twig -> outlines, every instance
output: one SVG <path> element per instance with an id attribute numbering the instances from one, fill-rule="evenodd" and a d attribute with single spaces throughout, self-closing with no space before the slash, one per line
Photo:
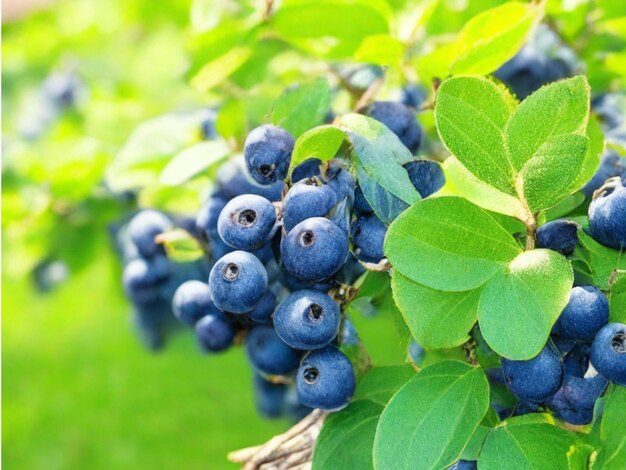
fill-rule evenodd
<path id="1" fill-rule="evenodd" d="M 235 451 L 228 454 L 228 459 L 235 463 L 241 464 L 244 470 L 304 470 L 310 468 L 315 443 L 325 419 L 328 413 L 318 409 L 313 411 L 306 417 L 283 434 L 274 437 L 264 444 Z"/>

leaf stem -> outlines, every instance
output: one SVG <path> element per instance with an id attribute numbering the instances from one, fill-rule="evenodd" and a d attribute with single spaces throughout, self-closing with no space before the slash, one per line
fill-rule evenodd
<path id="1" fill-rule="evenodd" d="M 535 249 L 536 243 L 537 221 L 536 214 L 531 214 L 527 219 L 525 223 L 526 225 L 526 245 L 525 249 L 528 251 Z"/>

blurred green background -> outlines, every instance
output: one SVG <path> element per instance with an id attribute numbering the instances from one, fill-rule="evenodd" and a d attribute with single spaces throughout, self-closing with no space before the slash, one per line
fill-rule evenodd
<path id="1" fill-rule="evenodd" d="M 200 355 L 191 332 L 182 331 L 169 340 L 166 350 L 154 355 L 140 345 L 132 325 L 130 307 L 121 290 L 121 267 L 107 232 L 108 225 L 132 208 L 122 195 L 113 196 L 102 183 L 105 170 L 137 124 L 163 113 L 203 108 L 207 99 L 188 86 L 186 46 L 192 5 L 190 1 L 165 2 L 113 0 L 102 2 L 79 0 L 27 2 L 3 1 L 2 194 L 2 344 L 3 466 L 16 469 L 151 468 L 233 468 L 225 459 L 229 451 L 263 442 L 291 425 L 285 420 L 265 421 L 255 413 L 252 395 L 252 373 L 240 348 L 219 356 Z M 50 113 L 40 95 L 45 79 L 56 72 L 79 75 L 83 93 L 74 106 Z M 375 319 L 357 318 L 362 336 L 372 336 L 381 347 L 370 352 L 378 364 L 402 361 L 390 316 L 380 315 Z M 60 279 L 37 279 L 33 273 L 62 259 Z"/>

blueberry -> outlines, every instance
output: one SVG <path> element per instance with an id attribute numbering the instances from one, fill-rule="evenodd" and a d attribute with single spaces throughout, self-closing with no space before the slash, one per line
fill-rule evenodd
<path id="1" fill-rule="evenodd" d="M 448 470 L 476 470 L 477 468 L 477 463 L 476 461 L 464 460 L 457 460 L 459 461 L 455 462 L 452 466 L 448 467 Z"/>
<path id="2" fill-rule="evenodd" d="M 281 252 L 284 265 L 287 271 L 300 279 L 308 281 L 318 281 L 328 278 L 338 271 L 344 263 L 347 257 L 349 244 L 347 234 L 336 225 L 327 219 L 319 217 L 314 217 L 299 223 L 281 240 Z"/>
<path id="3" fill-rule="evenodd" d="M 124 289 L 129 297 L 135 301 L 140 302 L 149 302 L 155 300 L 160 297 L 160 288 L 169 277 L 171 273 L 171 267 L 168 260 L 165 256 L 161 255 L 150 259 L 138 258 L 128 263 L 125 268 L 122 276 Z"/>
<path id="4" fill-rule="evenodd" d="M 252 178 L 260 184 L 267 185 L 286 178 L 295 141 L 289 132 L 279 127 L 270 125 L 263 125 L 256 128 L 250 132 L 246 139 L 244 147 L 244 155 L 247 169 Z"/>
<path id="5" fill-rule="evenodd" d="M 296 382 L 298 397 L 301 403 L 309 407 L 330 411 L 335 411 L 343 408 L 348 405 L 355 389 L 355 375 L 352 365 L 349 360 L 340 350 L 333 346 L 326 346 L 325 348 L 313 351 L 304 357 L 297 373 Z"/>
<path id="6" fill-rule="evenodd" d="M 218 232 L 221 238 L 229 245 L 240 250 L 253 250 L 260 247 L 272 237 L 276 221 L 276 214 L 274 206 L 269 200 L 257 195 L 248 194 L 236 197 L 228 202 L 220 214 L 218 221 Z"/>
<path id="7" fill-rule="evenodd" d="M 249 252 L 260 260 L 264 264 L 266 264 L 273 260 L 274 260 L 274 254 L 271 240 L 261 246 Z"/>
<path id="8" fill-rule="evenodd" d="M 210 254 L 212 260 L 217 260 L 226 255 L 237 250 L 224 242 L 218 234 L 214 234 L 216 235 L 211 236 L 208 241 L 210 246 Z"/>
<path id="9" fill-rule="evenodd" d="M 441 165 L 437 162 L 430 160 L 418 160 L 405 164 L 404 167 L 408 173 L 410 179 L 413 185 L 422 197 L 425 198 L 435 193 L 445 185 L 445 176 Z"/>
<path id="10" fill-rule="evenodd" d="M 356 182 L 351 173 L 336 162 L 331 162 L 330 166 L 327 173 L 328 180 L 327 183 L 330 188 L 336 193 L 338 201 L 341 201 L 347 199 L 352 202 L 354 199 L 354 194 L 356 186 Z"/>
<path id="11" fill-rule="evenodd" d="M 583 378 L 589 367 L 590 344 L 576 344 L 567 354 L 564 358 L 563 363 L 564 375 L 571 376 Z"/>
<path id="12" fill-rule="evenodd" d="M 619 323 L 609 323 L 600 330 L 593 341 L 592 346 L 590 360 L 595 369 L 603 376 L 607 379 L 621 386 L 626 386 L 626 325 Z"/>
<path id="13" fill-rule="evenodd" d="M 626 188 L 619 178 L 609 179 L 594 195 L 594 198 L 590 204 L 588 213 L 590 230 L 593 238 L 600 243 L 606 246 L 617 249 L 622 249 L 626 248 Z"/>
<path id="14" fill-rule="evenodd" d="M 289 290 L 293 292 L 301 290 L 315 290 L 321 292 L 327 292 L 331 289 L 336 286 L 336 282 L 332 279 L 325 279 L 315 282 L 305 281 L 287 273 L 282 277 L 283 283 Z"/>
<path id="15" fill-rule="evenodd" d="M 425 356 L 426 352 L 422 346 L 418 343 L 412 340 L 409 347 L 409 354 L 413 362 L 418 365 L 422 362 Z"/>
<path id="16" fill-rule="evenodd" d="M 411 152 L 415 153 L 419 147 L 422 136 L 422 131 L 421 127 L 417 121 L 413 112 L 403 104 L 389 101 L 376 101 L 371 106 L 367 114 L 371 117 L 380 122 L 390 129 Z"/>
<path id="17" fill-rule="evenodd" d="M 179 286 L 174 295 L 172 303 L 172 308 L 176 317 L 180 322 L 189 326 L 195 325 L 197 321 L 206 315 L 211 314 L 217 314 L 219 311 L 215 306 L 211 298 L 210 288 L 207 283 L 195 280 L 189 280 Z"/>
<path id="18" fill-rule="evenodd" d="M 587 198 L 591 198 L 594 192 L 602 186 L 607 179 L 619 176 L 623 178 L 626 177 L 626 157 L 621 157 L 613 150 L 608 149 L 603 153 L 599 167 L 594 175 L 581 190 Z"/>
<path id="19" fill-rule="evenodd" d="M 258 413 L 262 416 L 269 419 L 279 418 L 283 413 L 288 385 L 281 383 L 274 383 L 266 379 L 259 374 L 255 372 L 253 379 L 254 402 Z"/>
<path id="20" fill-rule="evenodd" d="M 284 182 L 280 180 L 268 185 L 261 185 L 254 181 L 248 174 L 243 161 L 239 159 L 234 159 L 226 163 L 219 168 L 216 176 L 220 194 L 224 197 L 228 199 L 245 194 L 253 194 L 264 197 L 271 201 L 280 201 L 285 187 Z"/>
<path id="21" fill-rule="evenodd" d="M 321 217 L 327 215 L 337 202 L 337 195 L 330 186 L 326 185 L 320 184 L 314 179 L 306 179 L 295 184 L 288 192 L 284 200 L 283 213 L 283 222 L 286 230 L 289 231 L 296 225 L 306 219 L 313 217 Z"/>
<path id="22" fill-rule="evenodd" d="M 134 305 L 133 318 L 134 325 L 142 343 L 151 351 L 157 351 L 163 348 L 165 344 L 164 314 L 169 313 L 165 311 L 166 305 L 162 302 L 156 301 L 138 303 Z"/>
<path id="23" fill-rule="evenodd" d="M 364 216 L 360 217 L 353 222 L 351 228 L 351 240 L 354 246 L 353 253 L 361 261 L 372 263 L 379 263 L 384 256 L 383 247 L 384 240 L 387 228 L 383 222 L 375 216 Z"/>
<path id="24" fill-rule="evenodd" d="M 353 210 L 359 215 L 369 215 L 374 214 L 374 211 L 370 204 L 367 200 L 362 191 L 360 187 L 357 186 L 355 191 L 354 204 Z"/>
<path id="25" fill-rule="evenodd" d="M 206 240 L 218 237 L 219 235 L 217 229 L 219 216 L 222 211 L 228 202 L 227 199 L 218 195 L 213 195 L 207 199 L 207 200 L 202 206 L 197 215 L 196 223 L 197 230 L 203 234 Z"/>
<path id="26" fill-rule="evenodd" d="M 284 411 L 287 416 L 294 422 L 298 422 L 308 415 L 313 409 L 302 404 L 299 400 L 297 394 L 296 386 L 292 386 L 288 388 L 287 393 L 285 397 L 285 404 Z"/>
<path id="27" fill-rule="evenodd" d="M 212 140 L 217 138 L 218 136 L 216 128 L 217 113 L 212 109 L 207 109 L 203 111 L 204 117 L 200 125 L 202 138 L 205 140 Z"/>
<path id="28" fill-rule="evenodd" d="M 302 290 L 291 294 L 280 302 L 274 314 L 274 326 L 278 334 L 284 342 L 295 349 L 306 350 L 319 349 L 329 344 L 337 336 L 340 320 L 340 309 L 334 300 L 326 294 L 312 290 Z"/>
<path id="29" fill-rule="evenodd" d="M 129 225 L 128 230 L 130 238 L 136 246 L 138 251 L 141 256 L 148 258 L 160 253 L 164 252 L 162 247 L 155 242 L 155 237 L 171 228 L 173 224 L 169 218 L 160 212 L 152 210 L 143 210 L 134 216 Z"/>
<path id="30" fill-rule="evenodd" d="M 209 277 L 209 284 L 213 301 L 220 310 L 239 314 L 251 311 L 264 295 L 268 284 L 268 279 L 266 271 L 262 263 L 252 254 L 242 251 L 235 251 L 224 256 L 217 261 L 211 270 Z"/>
<path id="31" fill-rule="evenodd" d="M 310 158 L 305 160 L 301 163 L 293 168 L 291 175 L 291 181 L 295 183 L 302 180 L 307 178 L 316 177 L 320 176 L 320 166 L 322 165 L 322 161 L 317 158 Z"/>
<path id="32" fill-rule="evenodd" d="M 297 368 L 300 360 L 300 353 L 283 342 L 277 334 L 273 327 L 268 325 L 259 325 L 253 327 L 249 332 L 246 338 L 246 351 L 249 359 L 254 368 L 263 373 L 271 375 L 285 375 L 290 373 Z"/>
<path id="33" fill-rule="evenodd" d="M 426 93 L 424 89 L 419 86 L 414 84 L 411 84 L 404 87 L 401 92 L 400 102 L 406 106 L 410 108 L 418 109 L 426 100 Z"/>
<path id="34" fill-rule="evenodd" d="M 576 341 L 570 338 L 560 336 L 559 323 L 557 322 L 553 327 L 552 331 L 551 338 L 554 344 L 560 353 L 564 355 L 568 354 L 576 345 Z"/>
<path id="35" fill-rule="evenodd" d="M 375 81 L 381 79 L 384 75 L 384 69 L 380 66 L 369 64 L 348 64 L 340 67 L 338 71 L 339 74 L 345 87 L 354 92 L 361 94 L 367 90 Z"/>
<path id="36" fill-rule="evenodd" d="M 49 75 L 45 80 L 42 87 L 42 91 L 44 96 L 53 103 L 60 108 L 67 108 L 76 105 L 83 87 L 79 78 L 75 73 L 66 71 L 62 72 L 55 72 Z"/>
<path id="37" fill-rule="evenodd" d="M 554 395 L 561 385 L 563 377 L 563 368 L 560 359 L 552 350 L 549 346 L 545 346 L 537 356 L 529 360 L 525 360 L 519 361 L 502 358 L 502 367 L 505 378 L 505 382 L 509 389 L 521 400 L 533 403 L 540 403 L 546 401 Z"/>
<path id="38" fill-rule="evenodd" d="M 566 376 L 561 387 L 547 405 L 554 411 L 556 416 L 571 424 L 578 425 L 588 424 L 592 421 L 595 402 L 602 394 L 608 385 L 608 381 L 599 374 L 586 378 L 571 376 Z"/>
<path id="39" fill-rule="evenodd" d="M 354 284 L 357 280 L 360 277 L 367 271 L 353 254 L 349 253 L 344 264 L 334 277 L 337 282 L 350 285 Z"/>
<path id="40" fill-rule="evenodd" d="M 201 318 L 195 325 L 196 336 L 198 343 L 203 350 L 207 352 L 220 352 L 229 348 L 233 343 L 236 332 L 234 327 L 224 314 L 220 312 L 209 314 Z"/>
<path id="41" fill-rule="evenodd" d="M 565 256 L 571 255 L 578 241 L 577 232 L 580 226 L 574 221 L 562 219 L 549 222 L 538 228 L 536 235 L 537 248 L 544 248 L 559 252 Z"/>
<path id="42" fill-rule="evenodd" d="M 248 314 L 249 318 L 254 321 L 258 323 L 265 323 L 271 320 L 272 315 L 274 312 L 276 305 L 276 296 L 269 290 L 267 290 L 261 299 L 257 304 Z"/>
<path id="43" fill-rule="evenodd" d="M 599 330 L 608 323 L 609 315 L 609 306 L 607 298 L 600 290 L 593 286 L 588 285 L 574 287 L 570 293 L 570 298 L 568 303 L 558 319 L 558 328 L 562 336 L 568 337 L 577 340 L 588 341 L 592 341 Z"/>

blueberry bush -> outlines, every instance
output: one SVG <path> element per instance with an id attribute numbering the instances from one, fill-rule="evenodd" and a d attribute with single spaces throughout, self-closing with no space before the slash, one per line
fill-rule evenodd
<path id="1" fill-rule="evenodd" d="M 115 158 L 103 170 L 107 191 L 131 201 L 110 230 L 124 268 L 122 280 L 142 341 L 153 350 L 164 348 L 171 333 L 191 328 L 202 352 L 215 356 L 231 347 L 244 347 L 252 371 L 256 410 L 267 418 L 289 417 L 296 426 L 264 445 L 233 452 L 228 458 L 249 468 L 378 469 L 622 469 L 626 467 L 626 18 L 621 2 L 513 1 L 458 2 L 442 0 L 267 0 L 263 2 L 192 2 L 187 83 L 199 96 L 196 107 L 152 117 L 133 130 Z M 391 315 L 397 345 L 378 344 L 376 337 L 360 338 L 357 318 Z M 77 99 L 78 91 L 52 78 L 45 86 L 57 107 Z M 395 365 L 379 365 L 370 351 L 390 346 L 403 351 Z"/>

